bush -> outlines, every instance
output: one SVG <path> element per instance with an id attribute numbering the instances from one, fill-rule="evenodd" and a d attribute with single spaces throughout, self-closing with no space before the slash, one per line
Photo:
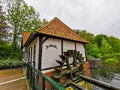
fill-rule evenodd
<path id="1" fill-rule="evenodd" d="M 87 59 L 90 60 L 94 59 L 96 57 L 90 56 L 92 55 L 87 55 Z"/>
<path id="2" fill-rule="evenodd" d="M 107 58 L 105 61 L 105 63 L 117 63 L 119 61 L 117 59 L 113 58 Z"/>
<path id="3" fill-rule="evenodd" d="M 24 62 L 20 60 L 10 59 L 2 60 L 4 59 L 0 60 L 0 69 L 15 68 L 24 66 Z"/>

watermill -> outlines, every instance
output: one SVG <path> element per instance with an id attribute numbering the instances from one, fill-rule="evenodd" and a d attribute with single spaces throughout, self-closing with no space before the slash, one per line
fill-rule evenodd
<path id="1" fill-rule="evenodd" d="M 72 50 L 67 50 L 63 55 L 59 55 L 59 58 L 60 56 L 61 60 L 56 60 L 56 61 L 59 65 L 59 67 L 55 68 L 55 72 L 53 76 L 56 81 L 62 84 L 63 84 L 64 87 L 66 87 L 70 85 L 70 83 L 75 82 L 79 82 L 80 80 L 80 78 L 76 75 L 79 74 L 83 74 L 83 68 L 84 60 L 83 62 L 84 58 L 83 56 L 82 58 L 82 54 L 78 51 Z"/>
<path id="2" fill-rule="evenodd" d="M 27 64 L 28 62 L 27 69 L 27 77 L 30 84 L 30 86 L 31 90 L 64 90 L 71 85 L 76 89 L 73 90 L 77 90 L 76 87 L 79 90 L 86 90 L 77 84 L 82 79 L 84 79 L 88 81 L 92 81 L 94 83 L 101 83 L 87 77 L 83 76 L 83 74 L 90 76 L 90 74 L 88 75 L 89 69 L 90 68 L 85 69 L 85 68 L 87 61 L 85 45 L 89 42 L 84 39 L 77 34 L 70 28 L 66 25 L 60 20 L 56 17 L 52 20 L 45 26 L 36 30 L 36 31 L 32 33 L 28 32 L 24 32 L 23 35 L 23 46 L 22 46 L 24 54 L 23 55 L 23 59 Z M 103 84 L 99 84 L 103 86 L 105 85 L 108 88 L 111 86 Z M 91 90 L 93 89 L 88 89 Z"/>

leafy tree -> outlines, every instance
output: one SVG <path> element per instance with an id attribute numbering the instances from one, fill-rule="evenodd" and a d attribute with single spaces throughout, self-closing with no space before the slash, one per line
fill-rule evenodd
<path id="1" fill-rule="evenodd" d="M 99 48 L 97 44 L 96 43 L 94 34 L 90 33 L 89 33 L 85 30 L 76 30 L 76 33 L 82 37 L 83 38 L 84 38 L 89 41 L 89 44 L 86 45 L 87 53 L 88 58 L 90 58 L 93 57 L 91 58 L 96 57 L 101 57 L 100 49 Z"/>
<path id="2" fill-rule="evenodd" d="M 102 58 L 107 57 L 111 58 L 109 57 L 114 57 L 115 55 L 117 58 L 120 52 L 120 40 L 119 39 L 114 37 L 110 37 L 106 35 L 101 34 L 94 36 L 94 34 L 90 33 L 89 33 L 85 30 L 83 30 L 79 31 L 81 30 L 76 30 L 76 33 L 82 37 L 89 41 L 89 44 L 86 45 L 87 52 L 88 58 L 91 57 L 89 58 L 93 57 L 97 57 Z"/>
<path id="3" fill-rule="evenodd" d="M 3 40 L 7 37 L 7 24 L 5 23 L 5 19 L 3 13 L 4 15 L 2 8 L 2 2 L 0 0 L 0 58 L 3 57 L 5 57 L 7 54 L 8 50 L 7 46 L 8 48 L 7 42 Z"/>
<path id="4" fill-rule="evenodd" d="M 119 39 L 115 37 L 111 36 L 110 38 L 109 36 L 109 42 L 113 48 L 111 49 L 115 52 L 120 52 L 120 39 Z"/>
<path id="5" fill-rule="evenodd" d="M 43 22 L 39 19 L 39 13 L 36 13 L 36 12 L 32 6 L 28 6 L 23 0 L 7 0 L 6 6 L 7 4 L 6 13 L 6 19 L 9 24 L 8 24 L 11 30 L 11 34 L 13 39 L 12 45 L 13 47 L 13 51 L 15 51 L 17 47 L 19 41 L 20 42 L 21 40 L 21 33 L 24 31 L 30 31 L 32 32 L 37 29 L 41 27 L 45 24 L 46 24 L 47 20 L 44 19 Z"/>
<path id="6" fill-rule="evenodd" d="M 4 19 L 2 7 L 1 2 L 0 3 L 0 40 L 2 40 L 2 39 L 7 37 L 7 24 L 5 23 L 5 19 Z"/>
<path id="7" fill-rule="evenodd" d="M 75 30 L 77 34 L 81 36 L 83 38 L 84 38 L 89 41 L 90 41 L 91 43 L 94 38 L 94 34 L 90 33 L 85 30 Z"/>
<path id="8" fill-rule="evenodd" d="M 0 60 L 2 58 L 6 58 L 6 56 L 10 56 L 11 53 L 9 53 L 10 51 L 10 46 L 11 44 L 2 40 L 0 40 Z"/>
<path id="9" fill-rule="evenodd" d="M 110 43 L 109 42 L 109 37 L 105 35 L 101 34 L 99 36 L 98 34 L 95 38 L 94 43 L 95 41 L 97 45 L 100 50 L 102 55 L 112 53 L 112 47 Z"/>
<path id="10" fill-rule="evenodd" d="M 87 48 L 88 59 L 89 57 L 90 56 L 95 57 L 99 57 L 100 59 L 101 55 L 100 50 L 96 44 L 89 43 L 91 44 L 87 45 L 86 50 Z"/>

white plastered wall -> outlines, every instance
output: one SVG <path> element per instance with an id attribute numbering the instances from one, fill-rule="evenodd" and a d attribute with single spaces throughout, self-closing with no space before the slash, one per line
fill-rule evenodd
<path id="1" fill-rule="evenodd" d="M 76 48 L 78 52 L 79 50 L 81 54 L 82 53 L 83 58 L 84 56 L 84 61 L 86 61 L 85 49 L 84 44 L 80 43 L 76 43 Z"/>
<path id="2" fill-rule="evenodd" d="M 53 67 L 58 66 L 58 62 L 57 64 L 56 60 L 60 60 L 59 54 L 60 56 L 61 54 L 61 40 L 59 39 L 50 38 L 43 43 L 42 54 L 42 64 L 41 62 L 42 66 L 42 69 L 50 68 Z"/>
<path id="3" fill-rule="evenodd" d="M 66 52 L 68 50 L 75 50 L 75 42 L 63 40 L 63 52 Z M 69 63 L 72 63 L 73 62 L 73 58 L 69 58 Z"/>
<path id="4" fill-rule="evenodd" d="M 75 50 L 75 42 L 63 40 L 63 52 L 69 50 Z"/>
<path id="5" fill-rule="evenodd" d="M 30 44 L 26 47 L 28 51 L 30 47 L 30 52 L 29 52 L 31 56 L 31 46 L 32 48 L 32 62 L 33 60 L 34 59 L 35 59 L 35 64 L 35 68 L 38 68 L 38 61 L 39 49 L 39 37 L 38 37 L 30 43 Z M 36 55 L 35 53 L 35 58 L 34 57 L 33 59 L 34 51 L 34 44 L 36 46 L 35 49 Z M 29 56 L 28 54 L 27 56 Z M 31 60 L 31 59 L 30 58 L 30 60 Z"/>
<path id="6" fill-rule="evenodd" d="M 55 61 L 57 60 L 61 60 L 59 57 L 60 54 L 61 56 L 61 40 L 59 39 L 50 38 L 43 43 L 42 52 L 42 59 L 41 63 L 42 69 L 50 68 L 60 65 Z M 34 45 L 36 45 L 36 49 L 35 60 L 36 64 L 35 62 L 35 67 L 38 68 L 38 63 L 39 49 L 39 37 L 37 38 L 33 41 L 26 47 L 28 50 L 29 46 L 31 48 L 32 46 L 32 56 L 34 51 L 33 48 L 34 50 Z M 63 52 L 69 50 L 75 50 L 75 42 L 64 40 L 63 41 Z M 84 44 L 80 43 L 76 43 L 76 47 L 77 51 L 80 51 L 80 54 L 81 52 L 84 58 L 85 56 L 84 60 L 86 60 L 85 53 L 85 51 Z M 57 49 L 54 47 L 45 48 L 47 47 L 45 46 L 49 46 L 52 45 L 57 47 Z M 45 40 L 45 37 L 44 38 Z"/>

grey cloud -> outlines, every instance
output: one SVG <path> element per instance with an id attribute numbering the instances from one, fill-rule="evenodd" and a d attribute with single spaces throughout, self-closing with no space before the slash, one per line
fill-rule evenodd
<path id="1" fill-rule="evenodd" d="M 101 33 L 109 35 L 112 35 L 120 38 L 120 36 L 118 35 L 120 27 L 119 22 L 120 24 L 120 0 L 25 0 L 28 4 L 33 6 L 36 10 L 40 12 L 41 19 L 42 18 L 48 18 L 46 19 L 50 20 L 56 16 L 59 18 L 66 24 L 72 28 L 77 29 L 85 29 L 89 32 L 96 34 L 100 34 Z"/>

